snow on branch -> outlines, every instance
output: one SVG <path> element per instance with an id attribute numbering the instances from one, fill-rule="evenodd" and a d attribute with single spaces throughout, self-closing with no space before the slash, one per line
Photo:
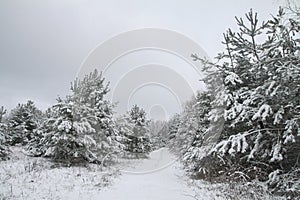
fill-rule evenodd
<path id="1" fill-rule="evenodd" d="M 210 153 L 217 152 L 221 154 L 222 155 L 226 155 L 224 154 L 228 153 L 232 156 L 233 156 L 237 153 L 242 152 L 240 153 L 245 153 L 249 146 L 246 140 L 246 136 L 249 134 L 247 133 L 242 134 L 238 133 L 240 134 L 230 136 L 228 139 L 229 140 L 224 140 L 219 143 L 212 149 Z"/>

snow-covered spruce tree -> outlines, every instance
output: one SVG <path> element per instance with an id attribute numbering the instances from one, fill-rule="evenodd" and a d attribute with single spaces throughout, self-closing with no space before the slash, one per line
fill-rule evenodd
<path id="1" fill-rule="evenodd" d="M 7 125 L 2 121 L 3 119 L 3 117 L 6 113 L 6 111 L 3 106 L 0 109 L 0 160 L 3 160 L 7 158 L 9 150 L 8 149 L 6 142 L 7 138 L 6 137 L 7 129 Z"/>
<path id="2" fill-rule="evenodd" d="M 300 142 L 299 138 L 300 132 L 299 126 L 300 118 L 300 44 L 299 35 L 300 25 L 299 20 L 286 17 L 284 11 L 280 9 L 278 15 L 266 22 L 259 25 L 256 13 L 250 12 L 246 14 L 247 23 L 241 18 L 236 18 L 239 28 L 239 32 L 233 32 L 230 28 L 224 35 L 224 42 L 227 51 L 217 55 L 218 63 L 211 63 L 202 60 L 205 65 L 205 69 L 215 69 L 214 73 L 223 80 L 224 88 L 217 93 L 216 105 L 225 108 L 223 114 L 225 122 L 221 137 L 223 140 L 212 149 L 210 156 L 202 160 L 202 164 L 210 171 L 210 176 L 219 176 L 223 173 L 229 177 L 239 174 L 244 174 L 243 178 L 249 179 L 258 178 L 264 180 L 268 179 L 268 174 L 279 169 L 286 172 L 300 166 L 298 160 L 300 153 L 299 146 Z M 217 117 L 212 113 L 211 118 Z M 211 168 L 213 161 L 215 166 Z"/>
<path id="3" fill-rule="evenodd" d="M 35 106 L 33 101 L 29 100 L 24 104 L 18 104 L 16 108 L 12 110 L 9 116 L 8 121 L 8 130 L 9 128 L 8 136 L 10 139 L 9 144 L 14 145 L 19 143 L 24 145 L 28 143 L 34 137 L 34 131 L 42 120 L 43 116 L 41 111 Z"/>
<path id="4" fill-rule="evenodd" d="M 135 104 L 127 114 L 127 123 L 130 125 L 128 126 L 133 128 L 131 130 L 128 134 L 124 135 L 127 137 L 127 142 L 125 145 L 125 150 L 130 153 L 134 153 L 137 155 L 145 155 L 151 151 L 151 143 L 149 135 L 148 126 L 149 121 L 146 117 L 146 112 L 141 108 L 136 105 Z"/>

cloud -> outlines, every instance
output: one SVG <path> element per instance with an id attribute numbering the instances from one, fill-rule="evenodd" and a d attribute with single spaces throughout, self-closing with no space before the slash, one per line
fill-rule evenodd
<path id="1" fill-rule="evenodd" d="M 154 27 L 170 29 L 184 34 L 190 37 L 200 44 L 212 58 L 217 52 L 223 50 L 221 43 L 222 35 L 226 28 L 234 26 L 234 15 L 241 16 L 251 8 L 259 12 L 259 16 L 264 19 L 268 17 L 271 12 L 275 12 L 281 1 L 262 1 L 258 0 L 239 3 L 235 1 L 175 1 L 123 1 L 85 1 L 81 0 L 47 1 L 38 1 L 30 0 L 26 1 L 10 0 L 0 1 L 0 24 L 1 28 L 0 37 L 0 104 L 10 108 L 27 98 L 37 100 L 38 104 L 44 107 L 53 103 L 59 93 L 62 97 L 69 92 L 70 82 L 74 79 L 82 61 L 94 47 L 112 36 L 128 30 L 147 27 Z"/>

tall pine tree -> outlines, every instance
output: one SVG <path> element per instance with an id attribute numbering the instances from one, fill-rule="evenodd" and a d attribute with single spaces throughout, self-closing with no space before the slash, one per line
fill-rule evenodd
<path id="1" fill-rule="evenodd" d="M 299 38 L 300 24 L 299 18 L 287 17 L 281 8 L 277 15 L 268 21 L 259 25 L 257 14 L 251 11 L 246 14 L 246 21 L 241 18 L 235 18 L 240 30 L 234 33 L 230 28 L 224 35 L 224 43 L 227 51 L 218 55 L 218 63 L 203 62 L 207 71 L 213 72 L 213 76 L 207 76 L 208 82 L 212 82 L 212 78 L 218 77 L 223 81 L 223 87 L 217 91 L 216 98 L 213 102 L 215 106 L 223 107 L 223 113 L 211 113 L 211 118 L 223 117 L 225 121 L 224 128 L 221 134 L 222 141 L 215 146 L 210 155 L 218 161 L 212 165 L 212 161 L 206 165 L 212 176 L 217 176 L 221 174 L 230 175 L 236 170 L 244 169 L 247 178 L 258 178 L 266 180 L 272 172 L 280 170 L 286 173 L 299 167 L 298 159 L 300 154 L 299 146 L 300 142 L 300 97 L 300 42 Z"/>

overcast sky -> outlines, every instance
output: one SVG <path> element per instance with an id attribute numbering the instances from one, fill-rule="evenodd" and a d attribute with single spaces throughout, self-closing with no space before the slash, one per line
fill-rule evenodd
<path id="1" fill-rule="evenodd" d="M 222 42 L 222 34 L 228 27 L 236 27 L 233 16 L 242 16 L 251 8 L 259 13 L 259 18 L 264 20 L 269 18 L 271 13 L 276 13 L 281 1 L 277 0 L 212 0 L 176 1 L 168 0 L 164 1 L 158 0 L 147 1 L 143 0 L 127 1 L 114 0 L 108 1 L 60 0 L 55 1 L 31 0 L 0 0 L 0 7 L 0 104 L 10 109 L 16 106 L 18 102 L 24 102 L 28 99 L 34 100 L 39 108 L 45 108 L 54 103 L 57 95 L 63 96 L 69 91 L 70 83 L 75 77 L 81 64 L 92 49 L 109 38 L 123 32 L 141 28 L 150 27 L 173 30 L 189 37 L 201 46 L 211 58 L 223 49 Z"/>

